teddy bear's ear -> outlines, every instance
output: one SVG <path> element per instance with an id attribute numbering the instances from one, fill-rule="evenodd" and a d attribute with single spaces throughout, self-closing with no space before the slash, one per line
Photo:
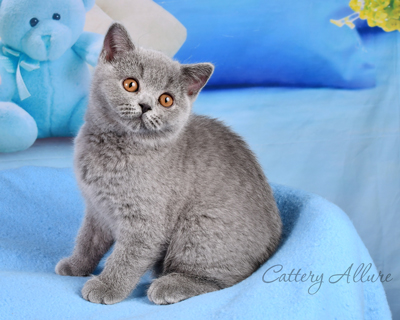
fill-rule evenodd
<path id="1" fill-rule="evenodd" d="M 82 0 L 84 5 L 87 12 L 91 9 L 92 9 L 95 4 L 95 0 Z M 1 6 L 1 1 L 3 0 L 0 0 L 0 4 Z"/>
<path id="2" fill-rule="evenodd" d="M 119 23 L 114 23 L 109 29 L 106 35 L 104 40 L 104 44 L 102 52 L 101 57 L 108 62 L 113 61 L 117 56 L 136 49 L 127 31 L 123 25 Z"/>

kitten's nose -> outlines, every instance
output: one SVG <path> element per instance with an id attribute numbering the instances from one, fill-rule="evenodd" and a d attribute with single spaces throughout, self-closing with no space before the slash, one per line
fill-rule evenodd
<path id="1" fill-rule="evenodd" d="M 145 104 L 139 104 L 140 108 L 141 106 L 142 112 L 142 113 L 146 113 L 147 111 L 151 110 L 151 107 L 149 105 Z"/>

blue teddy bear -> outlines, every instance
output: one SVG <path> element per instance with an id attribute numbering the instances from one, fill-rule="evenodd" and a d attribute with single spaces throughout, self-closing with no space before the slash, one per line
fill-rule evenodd
<path id="1" fill-rule="evenodd" d="M 87 105 L 90 82 L 90 74 L 87 63 L 94 66 L 101 51 L 103 36 L 93 33 L 83 32 L 87 12 L 93 7 L 95 0 L 0 0 L 0 138 L 0 152 L 13 152 L 23 150 L 31 146 L 37 138 L 57 136 L 72 136 L 76 134 L 83 122 L 83 116 Z"/>

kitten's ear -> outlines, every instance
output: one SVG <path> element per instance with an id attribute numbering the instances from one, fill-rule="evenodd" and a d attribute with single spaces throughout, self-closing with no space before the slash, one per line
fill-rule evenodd
<path id="1" fill-rule="evenodd" d="M 121 55 L 127 52 L 136 49 L 127 31 L 123 25 L 119 23 L 112 24 L 107 33 L 104 40 L 103 51 L 102 49 L 101 57 L 108 62 L 112 61 L 119 55 Z"/>
<path id="2" fill-rule="evenodd" d="M 183 82 L 184 87 L 186 90 L 188 95 L 191 97 L 195 97 L 206 84 L 211 76 L 214 70 L 214 65 L 210 63 L 198 63 L 200 64 L 195 64 L 181 65 L 181 78 Z"/>

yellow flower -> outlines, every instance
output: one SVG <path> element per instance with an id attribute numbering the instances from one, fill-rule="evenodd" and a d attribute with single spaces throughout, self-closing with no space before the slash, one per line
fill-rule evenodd
<path id="1" fill-rule="evenodd" d="M 350 6 L 354 11 L 359 12 L 360 12 L 363 5 L 361 1 L 359 0 L 351 0 L 349 6 L 350 4 Z"/>
<path id="2" fill-rule="evenodd" d="M 390 5 L 390 0 L 376 0 L 371 2 L 373 6 L 373 7 L 378 8 L 382 8 L 382 9 Z"/>
<path id="3" fill-rule="evenodd" d="M 392 9 L 389 15 L 392 19 L 396 19 L 399 20 L 400 18 L 400 7 Z"/>
<path id="4" fill-rule="evenodd" d="M 388 31 L 400 30 L 400 0 L 350 0 L 349 6 L 357 13 L 355 13 L 339 20 L 331 20 L 331 22 L 339 26 L 347 25 L 351 28 L 355 28 L 353 23 L 356 19 L 360 18 L 367 21 L 369 26 L 380 26 L 383 30 Z"/>
<path id="5" fill-rule="evenodd" d="M 372 19 L 376 22 L 377 25 L 383 25 L 385 23 L 387 18 L 388 18 L 388 14 L 382 11 L 377 11 L 379 12 L 375 12 Z"/>
<path id="6" fill-rule="evenodd" d="M 386 22 L 385 26 L 381 27 L 386 31 L 390 31 L 399 30 L 400 32 L 400 21 L 398 20 L 390 19 L 390 20 Z"/>

